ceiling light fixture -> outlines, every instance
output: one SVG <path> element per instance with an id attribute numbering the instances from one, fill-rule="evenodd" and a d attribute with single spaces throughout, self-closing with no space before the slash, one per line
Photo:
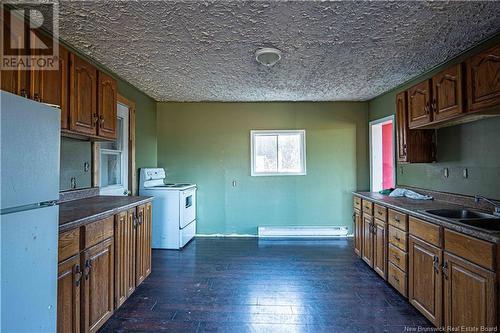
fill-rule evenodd
<path id="1" fill-rule="evenodd" d="M 267 67 L 270 67 L 276 64 L 281 58 L 281 51 L 275 48 L 264 47 L 266 48 L 261 48 L 256 51 L 255 54 L 256 61 L 261 64 Z"/>

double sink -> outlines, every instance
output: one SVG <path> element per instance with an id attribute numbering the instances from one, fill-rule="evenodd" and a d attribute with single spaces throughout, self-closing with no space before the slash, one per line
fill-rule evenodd
<path id="1" fill-rule="evenodd" d="M 485 231 L 491 233 L 500 233 L 500 217 L 490 214 L 479 211 L 466 209 L 434 209 L 430 210 L 425 210 L 421 212 L 434 217 L 450 220 Z"/>

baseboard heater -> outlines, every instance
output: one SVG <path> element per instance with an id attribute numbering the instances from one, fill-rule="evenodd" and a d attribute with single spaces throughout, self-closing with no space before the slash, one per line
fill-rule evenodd
<path id="1" fill-rule="evenodd" d="M 348 228 L 343 226 L 258 226 L 258 237 L 261 238 L 328 238 L 347 237 L 348 233 Z"/>

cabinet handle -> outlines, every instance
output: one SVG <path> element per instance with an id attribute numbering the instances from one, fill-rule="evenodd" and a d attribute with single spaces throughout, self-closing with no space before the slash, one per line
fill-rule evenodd
<path id="1" fill-rule="evenodd" d="M 399 263 L 400 261 L 401 260 L 399 256 L 395 255 L 394 254 L 394 259 L 398 261 Z"/>
<path id="2" fill-rule="evenodd" d="M 90 274 L 91 266 L 92 268 L 91 262 L 88 258 L 85 262 L 85 280 L 88 280 Z"/>
<path id="3" fill-rule="evenodd" d="M 400 220 L 398 216 L 395 216 L 394 220 L 396 221 L 394 222 L 400 223 Z"/>
<path id="4" fill-rule="evenodd" d="M 394 236 L 394 238 L 396 241 L 401 242 L 401 240 L 398 236 Z"/>
<path id="5" fill-rule="evenodd" d="M 426 102 L 426 104 L 424 108 L 425 113 L 428 114 L 430 113 L 430 103 L 428 102 Z"/>
<path id="6" fill-rule="evenodd" d="M 94 115 L 94 124 L 97 124 L 98 120 L 99 122 L 99 118 L 97 114 L 98 113 L 94 113 L 93 117 Z"/>
<path id="7" fill-rule="evenodd" d="M 23 98 L 28 98 L 27 90 L 23 88 L 20 90 L 20 96 L 25 97 Z"/>
<path id="8" fill-rule="evenodd" d="M 391 276 L 393 277 L 393 279 L 399 283 L 400 281 L 395 275 Z"/>
<path id="9" fill-rule="evenodd" d="M 356 218 L 356 213 L 353 213 L 352 218 L 353 218 L 353 222 L 355 222 Z"/>
<path id="10" fill-rule="evenodd" d="M 445 279 L 448 279 L 448 263 L 445 261 L 444 260 L 442 267 L 443 277 L 444 275 Z"/>
<path id="11" fill-rule="evenodd" d="M 101 125 L 104 124 L 104 119 L 103 115 L 100 115 L 99 120 L 100 118 L 100 123 Z"/>
<path id="12" fill-rule="evenodd" d="M 76 266 L 75 264 L 75 285 L 77 288 L 80 284 L 81 279 L 82 277 L 82 273 L 80 267 L 81 266 L 77 264 Z"/>
<path id="13" fill-rule="evenodd" d="M 33 97 L 33 101 L 34 100 L 38 102 L 41 102 L 41 99 L 38 93 L 35 93 Z"/>
<path id="14" fill-rule="evenodd" d="M 434 113 L 439 113 L 439 109 L 438 111 L 437 106 L 436 100 L 437 99 L 433 98 L 432 103 L 432 108 Z"/>
<path id="15" fill-rule="evenodd" d="M 435 273 L 438 274 L 439 274 L 439 259 L 437 255 L 435 255 L 433 259 L 433 264 Z"/>

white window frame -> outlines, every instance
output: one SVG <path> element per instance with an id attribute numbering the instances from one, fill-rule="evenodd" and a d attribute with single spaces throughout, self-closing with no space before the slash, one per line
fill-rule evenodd
<path id="1" fill-rule="evenodd" d="M 108 195 L 121 196 L 128 195 L 128 160 L 129 128 L 129 111 L 128 106 L 118 102 L 121 106 L 125 106 L 122 109 L 118 108 L 117 118 L 121 118 L 123 122 L 123 135 L 122 139 L 121 150 L 114 150 L 99 148 L 99 158 L 100 160 L 103 152 L 108 154 L 117 155 L 121 155 L 121 184 L 110 185 L 104 187 L 100 184 L 101 180 L 100 178 L 101 176 L 99 172 L 100 195 Z"/>
<path id="2" fill-rule="evenodd" d="M 296 176 L 307 175 L 306 160 L 307 160 L 306 153 L 306 132 L 305 128 L 300 130 L 251 130 L 250 133 L 251 159 L 251 176 Z M 274 135 L 278 136 L 284 134 L 300 134 L 302 139 L 302 156 L 303 172 L 255 172 L 255 161 L 254 155 L 255 151 L 255 147 L 254 137 L 261 135 Z"/>

